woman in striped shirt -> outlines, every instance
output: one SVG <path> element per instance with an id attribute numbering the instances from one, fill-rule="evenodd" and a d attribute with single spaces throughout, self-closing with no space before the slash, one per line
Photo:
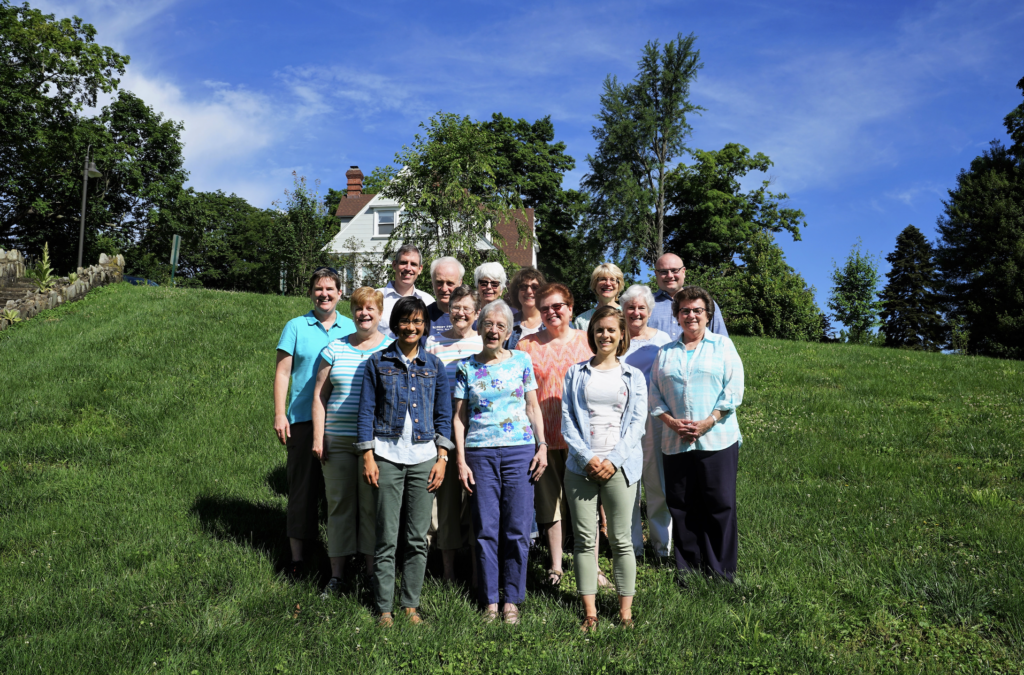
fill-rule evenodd
<path id="1" fill-rule="evenodd" d="M 387 347 L 394 340 L 379 332 L 378 326 L 383 308 L 383 293 L 370 287 L 356 289 L 350 299 L 350 307 L 355 319 L 356 332 L 331 342 L 322 351 L 316 377 L 312 408 L 313 426 L 313 452 L 319 457 L 322 464 L 328 504 L 328 551 L 331 562 L 332 574 L 324 594 L 339 593 L 346 559 L 358 552 L 365 554 L 368 573 L 373 569 L 376 510 L 371 486 L 361 478 L 363 471 L 362 453 L 355 448 L 357 415 L 364 369 L 370 355 Z"/>
<path id="2" fill-rule="evenodd" d="M 439 357 L 444 365 L 451 389 L 454 396 L 456 371 L 462 360 L 478 353 L 484 348 L 482 338 L 473 327 L 478 317 L 477 298 L 473 288 L 463 284 L 453 290 L 449 299 L 449 314 L 452 324 L 452 328 L 437 335 L 430 335 L 425 346 L 426 351 Z M 446 469 L 445 478 L 437 493 L 435 501 L 435 522 L 431 523 L 436 532 L 437 547 L 442 553 L 444 581 L 454 581 L 455 556 L 470 529 L 470 511 L 466 494 L 460 485 L 457 462 L 449 461 Z M 473 586 L 476 586 L 476 560 L 473 556 Z"/>

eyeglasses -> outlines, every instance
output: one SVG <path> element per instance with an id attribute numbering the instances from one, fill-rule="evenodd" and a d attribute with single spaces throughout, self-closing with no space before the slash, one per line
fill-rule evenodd
<path id="1" fill-rule="evenodd" d="M 499 288 L 501 287 L 501 282 L 492 280 L 481 280 L 478 282 L 478 286 L 482 287 Z"/>
<path id="2" fill-rule="evenodd" d="M 488 320 L 483 322 L 482 325 L 485 330 L 495 329 L 502 333 L 506 332 L 508 326 L 504 323 L 495 323 Z"/>
<path id="3" fill-rule="evenodd" d="M 521 292 L 527 291 L 531 291 L 535 292 L 541 286 L 537 282 L 532 284 L 524 284 L 520 285 L 519 290 Z"/>
<path id="4" fill-rule="evenodd" d="M 691 313 L 698 317 L 704 314 L 706 310 L 703 308 L 698 307 L 696 308 L 680 308 L 677 313 L 688 317 Z"/>
<path id="5" fill-rule="evenodd" d="M 558 313 L 564 308 L 568 306 L 567 303 L 553 303 L 549 305 L 539 308 L 539 310 L 542 314 L 546 314 L 552 311 Z"/>
<path id="6" fill-rule="evenodd" d="M 655 271 L 657 275 L 661 276 L 665 276 L 669 274 L 677 274 L 681 271 L 685 269 L 685 267 L 679 267 L 675 268 L 671 268 L 657 269 Z"/>
<path id="7" fill-rule="evenodd" d="M 398 320 L 398 327 L 414 327 L 418 328 L 424 326 L 424 320 L 420 319 L 414 319 L 410 320 L 406 319 L 407 320 Z"/>

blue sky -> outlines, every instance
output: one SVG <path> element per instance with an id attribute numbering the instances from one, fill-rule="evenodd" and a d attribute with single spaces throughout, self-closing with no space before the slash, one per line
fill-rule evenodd
<path id="1" fill-rule="evenodd" d="M 1024 5 L 1018 0 L 946 2 L 811 1 L 803 2 L 482 2 L 440 3 L 146 0 L 33 2 L 34 6 L 62 16 L 78 15 L 98 27 L 98 41 L 132 56 L 123 84 L 159 111 L 185 123 L 186 163 L 196 189 L 235 192 L 258 206 L 268 206 L 290 186 L 292 171 L 340 189 L 350 164 L 368 170 L 391 161 L 424 120 L 439 110 L 487 119 L 493 111 L 532 120 L 549 114 L 578 167 L 566 177 L 566 187 L 576 187 L 595 144 L 590 133 L 606 74 L 632 80 L 643 43 L 695 32 L 704 65 L 692 96 L 707 112 L 693 120 L 692 146 L 710 150 L 735 141 L 772 157 L 774 186 L 808 215 L 802 242 L 780 240 L 789 261 L 817 291 L 824 308 L 833 260 L 842 261 L 859 238 L 870 253 L 886 254 L 905 225 L 914 224 L 932 238 L 946 189 L 954 186 L 956 175 L 995 138 L 1006 139 L 1001 119 L 1023 99 L 1014 85 L 1024 74 Z"/>

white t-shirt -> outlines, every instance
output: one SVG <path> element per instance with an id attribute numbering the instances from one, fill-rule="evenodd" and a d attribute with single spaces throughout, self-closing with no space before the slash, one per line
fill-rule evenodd
<path id="1" fill-rule="evenodd" d="M 609 455 L 620 438 L 621 421 L 628 398 L 628 390 L 623 378 L 623 371 L 620 365 L 614 368 L 606 370 L 592 369 L 590 378 L 586 386 L 585 395 L 590 417 L 590 448 L 594 455 L 603 461 Z"/>
<path id="2" fill-rule="evenodd" d="M 403 297 L 407 297 L 401 295 L 394 289 L 393 282 L 389 282 L 386 286 L 377 290 L 381 291 L 384 297 L 383 304 L 383 310 L 379 324 L 379 331 L 385 335 L 393 339 L 396 337 L 390 330 L 389 325 L 390 317 L 395 304 Z M 428 308 L 436 300 L 429 294 L 414 288 L 413 295 L 421 299 Z"/>

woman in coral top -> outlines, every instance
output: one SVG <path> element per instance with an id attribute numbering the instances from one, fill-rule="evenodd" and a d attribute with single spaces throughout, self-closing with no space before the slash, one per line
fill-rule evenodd
<path id="1" fill-rule="evenodd" d="M 565 376 L 571 366 L 590 359 L 593 355 L 585 331 L 574 329 L 571 323 L 574 299 L 569 289 L 561 283 L 547 283 L 536 292 L 536 304 L 540 311 L 545 330 L 522 338 L 515 348 L 530 354 L 538 387 L 537 393 L 547 436 L 548 466 L 535 487 L 536 518 L 541 531 L 545 532 L 551 556 L 547 583 L 557 587 L 563 574 L 562 566 L 563 530 L 561 522 L 563 515 L 568 514 L 565 501 L 564 480 L 568 447 L 561 433 L 563 388 Z"/>

